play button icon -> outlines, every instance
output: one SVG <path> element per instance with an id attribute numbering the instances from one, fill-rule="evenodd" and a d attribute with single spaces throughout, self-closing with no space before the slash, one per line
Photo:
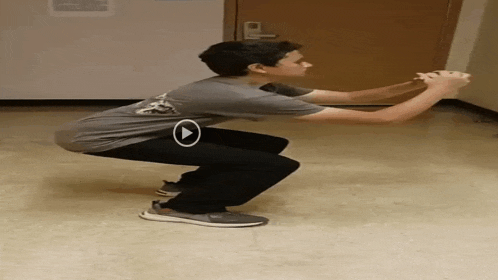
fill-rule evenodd
<path id="1" fill-rule="evenodd" d="M 191 147 L 195 145 L 200 140 L 201 134 L 201 130 L 199 125 L 195 122 L 186 118 L 185 120 L 182 120 L 176 124 L 173 131 L 173 135 L 174 139 L 180 146 L 185 147 Z M 181 127 L 181 131 L 177 129 Z"/>
<path id="2" fill-rule="evenodd" d="M 193 134 L 191 131 L 183 127 L 182 128 L 182 140 L 183 140 L 189 136 Z"/>

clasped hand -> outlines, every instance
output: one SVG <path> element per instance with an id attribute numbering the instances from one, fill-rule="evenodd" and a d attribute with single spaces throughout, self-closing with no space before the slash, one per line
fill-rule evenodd
<path id="1" fill-rule="evenodd" d="M 418 77 L 413 80 L 421 80 L 425 82 L 429 87 L 444 87 L 450 89 L 456 90 L 460 88 L 464 87 L 470 83 L 470 78 L 472 77 L 470 74 L 457 71 L 452 71 L 441 70 L 427 73 L 417 73 Z"/>

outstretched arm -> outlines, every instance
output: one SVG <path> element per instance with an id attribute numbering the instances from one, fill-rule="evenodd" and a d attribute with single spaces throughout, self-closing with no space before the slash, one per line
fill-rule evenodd
<path id="1" fill-rule="evenodd" d="M 416 80 L 384 87 L 364 90 L 349 92 L 343 92 L 324 90 L 315 90 L 308 94 L 297 97 L 300 99 L 309 103 L 322 104 L 334 104 L 341 103 L 346 104 L 361 103 L 379 100 L 393 97 L 428 87 L 422 80 L 417 80 Z"/>
<path id="2" fill-rule="evenodd" d="M 296 117 L 295 120 L 321 123 L 344 124 L 387 124 L 403 122 L 416 116 L 430 108 L 446 95 L 470 83 L 470 74 L 456 72 L 440 71 L 439 74 L 431 73 L 419 75 L 427 85 L 427 89 L 417 96 L 400 104 L 396 105 L 380 110 L 372 112 L 367 112 L 335 108 L 327 108 L 317 113 L 303 116 Z"/>
<path id="3" fill-rule="evenodd" d="M 385 99 L 397 96 L 417 90 L 427 88 L 427 84 L 426 84 L 421 80 L 415 80 L 407 82 L 379 88 L 356 91 L 351 92 L 352 100 L 355 100 L 357 102 L 367 102 Z"/>

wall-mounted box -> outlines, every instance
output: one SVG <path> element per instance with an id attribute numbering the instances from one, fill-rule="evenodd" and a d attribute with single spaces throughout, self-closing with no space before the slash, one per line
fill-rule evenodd
<path id="1" fill-rule="evenodd" d="M 49 0 L 48 7 L 50 16 L 61 17 L 104 17 L 113 16 L 115 12 L 115 0 Z"/>

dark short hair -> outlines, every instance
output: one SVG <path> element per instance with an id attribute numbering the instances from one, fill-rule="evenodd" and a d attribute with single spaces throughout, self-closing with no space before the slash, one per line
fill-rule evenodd
<path id="1" fill-rule="evenodd" d="M 276 66 L 279 60 L 285 57 L 287 53 L 300 49 L 302 45 L 285 41 L 276 42 L 274 41 L 250 40 L 252 41 L 232 41 L 215 44 L 199 55 L 199 58 L 214 72 L 222 76 L 244 76 L 248 74 L 248 66 L 255 63 L 259 63 L 266 66 Z"/>

